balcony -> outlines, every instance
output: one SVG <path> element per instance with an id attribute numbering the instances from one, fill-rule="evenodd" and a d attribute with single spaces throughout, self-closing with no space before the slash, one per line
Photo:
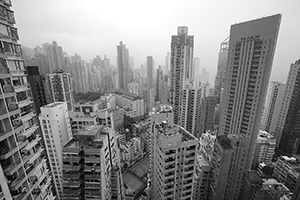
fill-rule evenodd
<path id="1" fill-rule="evenodd" d="M 9 186 L 11 190 L 16 190 L 26 181 L 26 177 L 25 174 L 23 174 L 20 176 L 12 182 Z"/>
<path id="2" fill-rule="evenodd" d="M 63 165 L 63 170 L 67 172 L 72 171 L 79 171 L 80 167 L 80 166 L 67 165 Z"/>
<path id="3" fill-rule="evenodd" d="M 38 127 L 35 123 L 33 126 L 27 129 L 22 133 L 18 135 L 18 139 L 20 140 L 24 140 L 26 139 L 34 133 L 34 131 L 36 131 Z"/>
<path id="4" fill-rule="evenodd" d="M 100 166 L 84 166 L 84 171 L 101 171 L 101 170 Z"/>
<path id="5" fill-rule="evenodd" d="M 20 118 L 20 119 L 23 123 L 29 120 L 35 116 L 35 115 L 34 111 L 32 111 L 26 114 L 21 117 Z"/>
<path id="6" fill-rule="evenodd" d="M 5 118 L 7 114 L 7 112 L 6 108 L 0 108 L 0 118 L 1 120 L 4 116 Z M 2 116 L 3 114 L 3 117 Z"/>
<path id="7" fill-rule="evenodd" d="M 4 85 L 3 88 L 3 92 L 6 93 L 10 93 L 14 92 L 14 90 L 13 86 L 9 85 Z"/>
<path id="8" fill-rule="evenodd" d="M 15 92 L 20 92 L 24 91 L 28 89 L 28 84 L 19 84 L 14 86 Z"/>
<path id="9" fill-rule="evenodd" d="M 34 154 L 26 154 L 22 155 L 22 158 L 25 165 L 28 161 L 30 162 L 33 162 L 36 158 L 40 156 L 42 151 L 44 150 L 43 148 L 39 148 L 37 152 Z"/>
<path id="10" fill-rule="evenodd" d="M 9 112 L 10 112 L 14 111 L 18 109 L 18 104 L 16 103 L 8 103 L 8 108 Z"/>
<path id="11" fill-rule="evenodd" d="M 10 165 L 6 168 L 4 170 L 5 175 L 9 176 L 10 175 L 14 174 L 22 165 L 21 160 L 18 160 L 16 161 Z"/>
<path id="12" fill-rule="evenodd" d="M 42 139 L 40 137 L 36 137 L 36 139 L 35 139 L 29 143 L 27 139 L 27 143 L 28 143 L 30 144 L 26 145 L 26 147 L 21 150 L 24 151 L 28 151 L 38 144 L 38 142 Z"/>
<path id="13" fill-rule="evenodd" d="M 44 165 L 46 161 L 44 158 L 41 162 L 36 165 L 33 165 L 29 167 L 26 171 L 26 172 L 30 178 L 32 176 L 35 174 L 36 174 L 37 171 L 41 169 Z"/>

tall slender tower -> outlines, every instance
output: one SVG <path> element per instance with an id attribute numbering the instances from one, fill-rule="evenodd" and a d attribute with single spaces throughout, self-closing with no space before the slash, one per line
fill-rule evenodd
<path id="1" fill-rule="evenodd" d="M 201 88 L 194 79 L 186 79 L 184 85 L 182 98 L 182 102 L 180 116 L 181 122 L 180 120 L 180 125 L 184 128 L 189 132 L 195 136 L 198 137 L 200 132 L 200 122 L 199 124 L 200 118 L 200 112 L 201 105 L 200 107 L 202 96 L 202 90 Z"/>
<path id="2" fill-rule="evenodd" d="M 188 35 L 188 27 L 184 26 L 182 27 L 178 27 L 178 34 L 172 36 L 171 49 L 171 54 L 170 67 L 171 65 L 170 74 L 170 102 L 173 106 L 174 114 L 174 123 L 177 124 L 180 122 L 180 113 L 182 97 L 182 91 L 185 79 L 193 78 L 194 73 L 193 68 L 193 56 L 194 40 L 194 36 Z"/>
<path id="3" fill-rule="evenodd" d="M 68 110 L 66 102 L 58 102 L 50 104 L 41 107 L 41 112 L 39 118 L 42 129 L 43 136 L 45 140 L 46 153 L 47 153 L 49 165 L 53 174 L 53 181 L 57 194 L 58 199 L 62 199 L 63 193 L 62 167 L 63 162 L 62 157 L 62 149 L 65 144 L 69 142 L 72 138 L 71 125 L 70 126 L 69 115 Z"/>
<path id="4" fill-rule="evenodd" d="M 221 44 L 218 60 L 217 73 L 215 77 L 215 80 L 214 93 L 218 98 L 218 104 L 220 100 L 221 90 L 223 87 L 224 89 L 224 84 L 226 72 L 227 58 L 228 51 L 229 45 L 229 37 L 227 37 Z"/>
<path id="5" fill-rule="evenodd" d="M 129 75 L 129 52 L 125 45 L 121 40 L 118 47 L 117 45 L 117 61 L 118 67 L 119 85 L 119 89 L 121 90 L 128 91 Z"/>
<path id="6" fill-rule="evenodd" d="M 214 199 L 222 200 L 223 199 L 238 200 L 240 194 L 243 181 L 244 173 L 250 169 L 260 124 L 260 120 L 262 113 L 263 104 L 265 97 L 273 60 L 281 18 L 280 14 L 232 25 L 230 32 L 229 48 L 226 77 L 224 87 L 224 97 L 221 106 L 221 117 L 218 135 L 219 137 L 218 142 L 221 144 L 218 152 L 223 152 L 213 159 L 219 161 L 225 161 L 213 166 L 213 175 L 215 179 L 212 182 L 212 187 Z M 221 159 L 226 155 L 230 159 Z M 223 172 L 226 176 L 221 175 Z"/>
<path id="7" fill-rule="evenodd" d="M 300 153 L 300 136 L 299 132 L 300 120 L 300 113 L 299 115 L 300 108 L 300 104 L 299 100 L 300 96 L 300 59 L 291 65 L 285 89 L 281 107 L 278 121 L 275 133 L 276 139 L 278 143 L 278 150 L 277 148 L 278 153 L 283 154 L 291 155 Z"/>
<path id="8" fill-rule="evenodd" d="M 20 45 L 18 43 L 19 38 L 17 28 L 14 27 L 15 22 L 14 13 L 11 9 L 11 0 L 0 1 L 1 10 L 0 8 L 0 32 L 2 37 L 0 39 L 0 199 L 12 200 L 13 199 L 30 199 L 34 200 L 39 199 L 53 199 L 51 181 L 51 176 L 48 170 L 44 150 L 37 119 L 34 108 L 32 93 L 25 73 L 24 62 L 21 58 L 22 52 Z"/>
<path id="9" fill-rule="evenodd" d="M 269 85 L 265 101 L 263 113 L 261 121 L 261 130 L 265 131 L 269 133 L 274 134 L 275 132 L 279 117 L 279 115 L 283 99 L 283 97 L 285 89 L 285 84 L 276 81 L 272 81 Z"/>

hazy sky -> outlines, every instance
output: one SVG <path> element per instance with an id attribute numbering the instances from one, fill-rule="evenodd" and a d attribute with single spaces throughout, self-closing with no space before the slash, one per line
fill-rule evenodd
<path id="1" fill-rule="evenodd" d="M 285 82 L 290 64 L 300 58 L 300 0 L 192 0 L 153 0 L 149 1 L 141 0 L 12 0 L 21 44 L 32 48 L 46 42 L 57 41 L 69 55 L 80 54 L 84 60 L 89 60 L 98 55 L 107 55 L 114 65 L 116 57 L 116 47 L 119 41 L 123 41 L 129 49 L 130 54 L 135 60 L 135 67 L 139 66 L 146 61 L 146 56 L 153 56 L 156 66 L 163 65 L 166 52 L 170 51 L 171 35 L 177 35 L 177 26 L 189 26 L 189 35 L 194 35 L 195 42 L 194 47 L 194 57 L 200 57 L 200 68 L 207 68 L 210 73 L 210 82 L 213 82 L 216 71 L 220 43 L 229 35 L 230 25 L 236 23 L 279 13 L 283 14 L 276 50 L 271 79 Z"/>

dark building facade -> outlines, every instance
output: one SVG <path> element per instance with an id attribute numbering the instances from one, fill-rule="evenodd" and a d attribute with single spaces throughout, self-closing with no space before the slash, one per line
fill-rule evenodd
<path id="1" fill-rule="evenodd" d="M 27 79 L 30 84 L 31 89 L 34 102 L 35 109 L 37 113 L 38 116 L 41 112 L 39 108 L 47 104 L 44 86 L 45 77 L 44 77 L 41 75 L 40 75 L 38 66 L 27 66 L 25 67 L 27 75 Z"/>

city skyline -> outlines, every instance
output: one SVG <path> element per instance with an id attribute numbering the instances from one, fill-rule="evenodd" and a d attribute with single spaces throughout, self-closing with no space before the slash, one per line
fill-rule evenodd
<path id="1" fill-rule="evenodd" d="M 294 29 L 293 25 L 299 21 L 300 16 L 296 9 L 300 6 L 300 1 L 292 1 L 287 5 L 279 1 L 250 2 L 244 5 L 237 1 L 230 1 L 222 3 L 196 2 L 191 1 L 190 4 L 184 5 L 176 1 L 171 3 L 167 1 L 159 4 L 149 4 L 147 9 L 139 2 L 132 1 L 125 4 L 121 2 L 107 2 L 99 4 L 91 2 L 78 1 L 74 4 L 67 1 L 60 2 L 32 1 L 27 2 L 16 0 L 13 8 L 16 12 L 17 24 L 20 30 L 20 42 L 26 46 L 33 48 L 37 45 L 54 40 L 60 44 L 68 54 L 73 55 L 77 53 L 87 61 L 98 55 L 107 55 L 115 65 L 116 47 L 120 40 L 128 46 L 137 66 L 144 63 L 146 56 L 152 55 L 156 62 L 156 66 L 164 64 L 164 59 L 166 52 L 170 51 L 170 37 L 178 26 L 188 26 L 190 34 L 195 36 L 195 49 L 194 56 L 200 58 L 200 68 L 206 68 L 210 73 L 210 82 L 213 86 L 214 76 L 217 67 L 217 61 L 220 43 L 229 35 L 229 26 L 235 23 L 259 18 L 281 12 L 283 16 L 282 22 L 283 26 L 279 35 L 280 39 L 278 43 L 271 76 L 271 80 L 285 81 L 288 73 L 288 66 L 284 72 L 282 68 L 295 61 L 299 55 L 296 50 L 299 39 L 295 36 L 300 35 L 300 30 Z M 181 18 L 176 14 L 179 9 L 184 10 L 187 5 L 190 9 L 187 16 Z M 230 5 L 247 6 L 247 9 L 236 10 Z M 146 15 L 155 10 L 156 15 Z M 104 9 L 100 12 L 96 9 L 100 6 Z M 65 15 L 65 8 L 68 8 L 68 15 Z M 22 8 L 27 7 L 26 13 Z M 216 16 L 223 16 L 221 20 Z M 115 3 L 121 6 L 115 7 Z M 126 19 L 129 23 L 123 23 Z M 143 49 L 139 45 L 143 43 Z M 35 40 L 31 39 L 34 34 Z M 260 5 L 257 9 L 256 3 Z M 77 15 L 79 9 L 81 14 Z M 90 26 L 92 28 L 81 28 Z M 150 45 L 145 44 L 146 40 Z M 210 12 L 213 8 L 215 12 Z"/>

